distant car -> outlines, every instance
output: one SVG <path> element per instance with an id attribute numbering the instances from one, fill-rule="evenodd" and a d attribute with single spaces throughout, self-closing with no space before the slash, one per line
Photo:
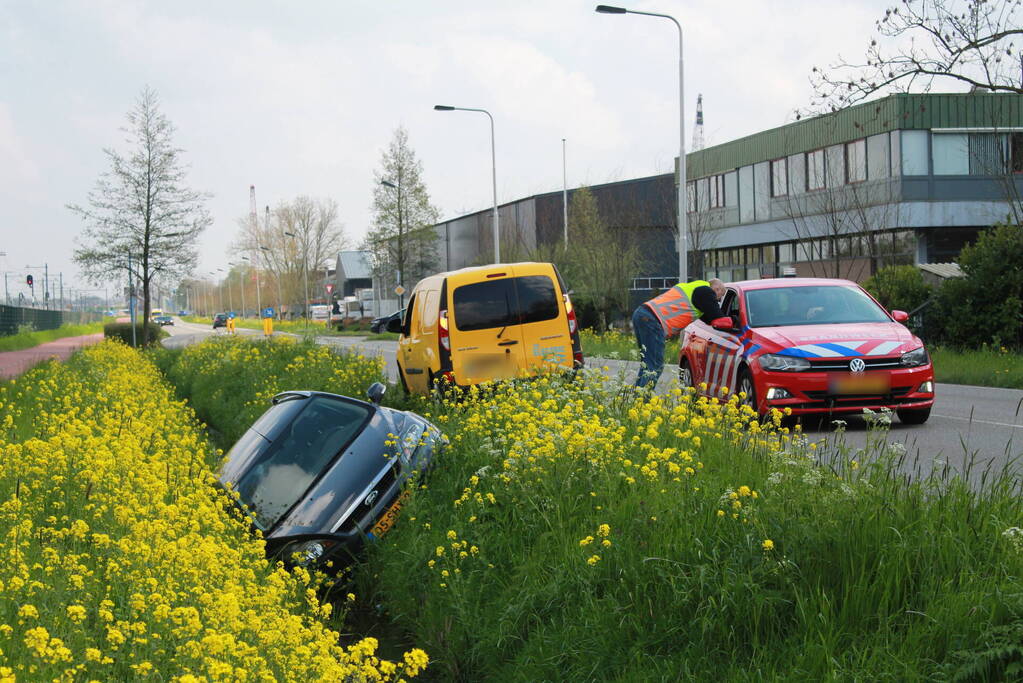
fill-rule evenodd
<path id="1" fill-rule="evenodd" d="M 370 327 L 370 333 L 378 334 L 385 331 L 390 321 L 393 320 L 401 321 L 403 317 L 405 309 L 403 308 L 389 315 L 376 318 L 372 320 Z"/>
<path id="2" fill-rule="evenodd" d="M 154 317 L 153 322 L 159 325 L 162 326 L 170 325 L 173 326 L 174 324 L 172 317 L 168 315 L 162 315 Z"/>
<path id="3" fill-rule="evenodd" d="M 928 419 L 935 397 L 934 370 L 924 344 L 903 325 L 909 317 L 905 312 L 894 310 L 889 313 L 856 283 L 841 279 L 781 278 L 730 283 L 721 307 L 727 321 L 713 327 L 698 319 L 683 330 L 679 364 L 681 383 L 712 396 L 721 396 L 726 391 L 742 395 L 742 400 L 762 415 L 774 408 L 791 410 L 793 414 L 828 414 L 855 413 L 886 408 L 895 411 L 904 424 L 921 424 Z"/>
<path id="4" fill-rule="evenodd" d="M 220 327 L 226 327 L 228 318 L 227 314 L 219 313 L 214 316 L 213 321 L 213 329 Z"/>
<path id="5" fill-rule="evenodd" d="M 327 568 L 330 560 L 335 570 L 347 565 L 348 557 L 366 541 L 380 537 L 393 526 L 405 496 L 405 485 L 415 473 L 425 472 L 448 441 L 436 426 L 415 413 L 396 410 L 378 405 L 386 387 L 376 382 L 368 391 L 369 402 L 329 393 L 310 391 L 287 391 L 274 396 L 268 409 L 231 448 L 219 472 L 219 484 L 237 492 L 237 502 L 266 540 L 267 555 L 290 563 Z"/>

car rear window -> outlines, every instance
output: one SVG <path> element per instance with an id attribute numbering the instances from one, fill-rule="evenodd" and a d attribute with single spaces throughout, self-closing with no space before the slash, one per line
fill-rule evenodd
<path id="1" fill-rule="evenodd" d="M 454 290 L 454 320 L 458 330 L 469 331 L 551 320 L 560 314 L 554 283 L 548 275 L 516 277 L 485 281 L 461 286 Z"/>

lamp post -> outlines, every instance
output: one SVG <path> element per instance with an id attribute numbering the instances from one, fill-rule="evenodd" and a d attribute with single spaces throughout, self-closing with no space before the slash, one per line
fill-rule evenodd
<path id="1" fill-rule="evenodd" d="M 302 265 L 304 285 L 304 295 L 305 299 L 303 316 L 308 323 L 309 318 L 309 302 L 308 279 L 307 256 L 305 246 L 303 243 L 302 258 Z M 293 233 L 285 231 L 283 234 L 290 237 L 294 240 L 297 236 Z"/>
<path id="2" fill-rule="evenodd" d="M 398 233 L 398 251 L 396 281 L 396 285 L 403 290 L 404 254 L 404 236 L 403 229 L 400 178 L 398 184 L 393 183 L 387 180 L 381 180 L 380 184 L 395 190 L 397 195 Z M 398 295 L 399 299 L 399 310 L 404 308 L 403 301 L 403 291 Z"/>
<path id="3" fill-rule="evenodd" d="M 276 274 L 277 294 L 277 310 L 278 320 L 282 322 L 281 304 L 282 300 L 281 291 L 281 279 L 279 269 Z M 264 258 L 267 258 L 267 254 L 269 254 L 271 250 L 265 246 L 260 245 L 259 248 L 263 253 L 265 251 Z"/>
<path id="4" fill-rule="evenodd" d="M 230 310 L 233 310 L 233 296 L 230 281 L 230 273 L 226 274 L 228 293 L 229 297 L 228 304 Z M 223 273 L 225 272 L 223 268 L 218 268 L 217 271 Z"/>
<path id="5" fill-rule="evenodd" d="M 680 132 L 679 143 L 679 178 L 677 199 L 678 205 L 678 227 L 679 235 L 678 239 L 680 282 L 686 282 L 688 278 L 688 244 L 686 186 L 686 167 L 684 125 L 684 89 L 683 34 L 681 26 L 675 18 L 669 15 L 628 9 L 620 7 L 604 5 L 598 5 L 594 10 L 599 13 L 612 14 L 635 14 L 663 18 L 672 21 L 678 29 L 679 39 L 679 125 Z"/>
<path id="6" fill-rule="evenodd" d="M 219 298 L 220 310 L 222 311 L 224 310 L 223 301 L 223 289 L 218 282 L 217 287 Z M 216 273 L 210 270 L 209 274 L 211 277 L 216 278 Z"/>
<path id="7" fill-rule="evenodd" d="M 257 291 L 257 318 L 261 317 L 262 306 L 261 305 L 259 270 L 258 263 L 254 262 L 247 256 L 240 257 L 254 266 L 255 271 L 255 275 Z"/>
<path id="8" fill-rule="evenodd" d="M 494 130 L 494 123 L 492 115 L 486 109 L 460 107 L 445 105 L 435 105 L 434 109 L 438 111 L 466 111 L 483 113 L 487 115 L 490 120 L 491 136 L 493 200 L 493 228 L 494 250 L 494 263 L 500 263 L 500 245 L 499 222 L 496 187 L 496 160 Z"/>

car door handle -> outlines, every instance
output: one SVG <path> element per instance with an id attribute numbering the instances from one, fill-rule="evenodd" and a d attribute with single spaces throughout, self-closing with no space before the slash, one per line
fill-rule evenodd
<path id="1" fill-rule="evenodd" d="M 498 343 L 498 346 L 510 346 L 518 343 L 518 341 L 516 340 L 507 340 Z"/>

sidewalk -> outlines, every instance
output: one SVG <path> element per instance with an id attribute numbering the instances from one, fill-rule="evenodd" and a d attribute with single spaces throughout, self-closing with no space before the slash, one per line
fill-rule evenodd
<path id="1" fill-rule="evenodd" d="M 104 338 L 102 333 L 88 335 L 63 338 L 52 342 L 48 342 L 31 348 L 16 351 L 0 352 L 0 380 L 13 379 L 37 364 L 51 358 L 66 360 L 72 353 L 80 348 L 100 342 Z"/>

